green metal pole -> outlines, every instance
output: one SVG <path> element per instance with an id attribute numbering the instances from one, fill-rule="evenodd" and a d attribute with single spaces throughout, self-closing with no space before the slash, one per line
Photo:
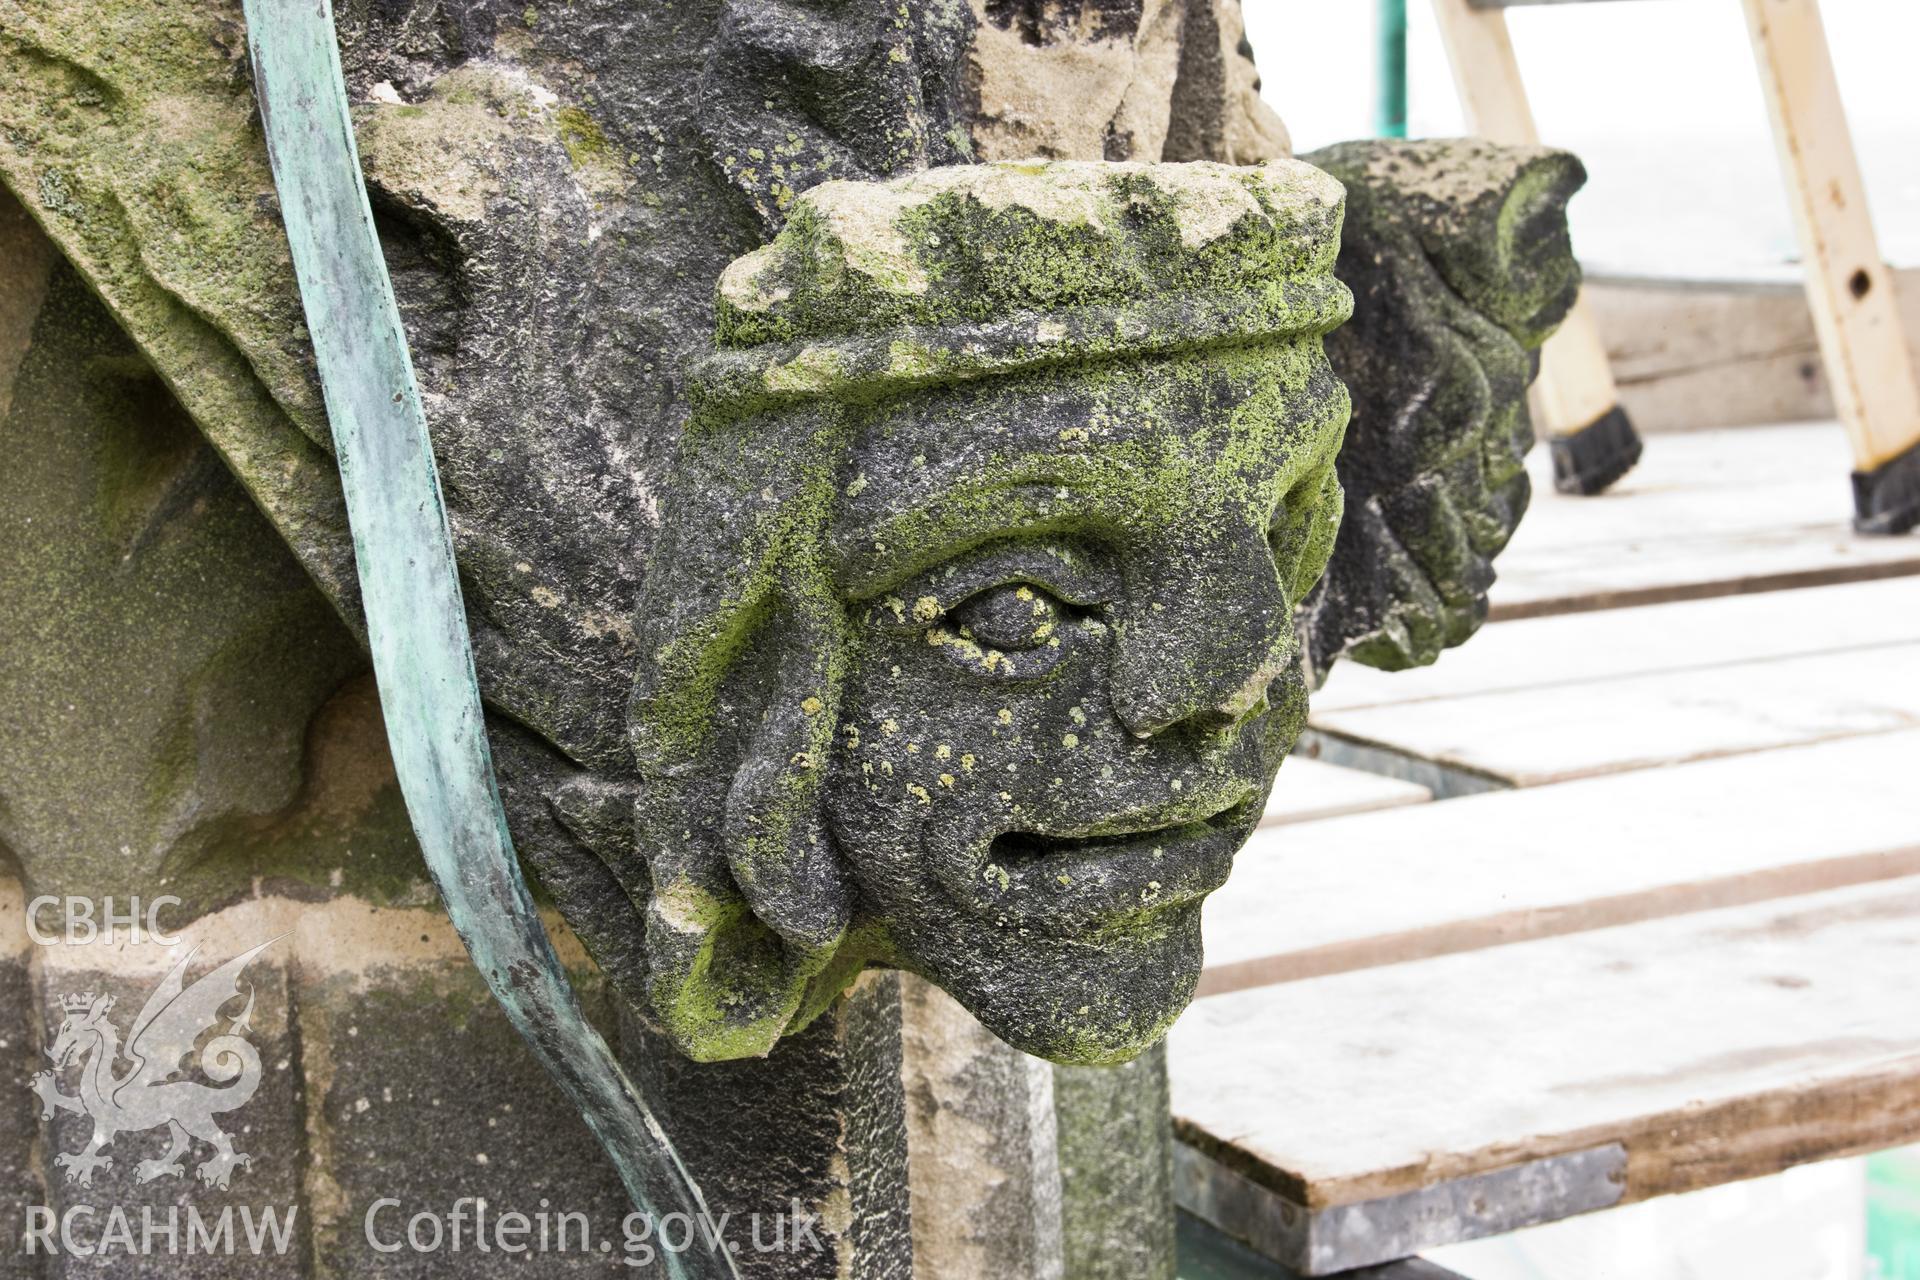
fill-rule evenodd
<path id="1" fill-rule="evenodd" d="M 1375 132 L 1380 137 L 1401 138 L 1407 137 L 1407 33 L 1406 0 L 1377 0 L 1376 91 Z"/>

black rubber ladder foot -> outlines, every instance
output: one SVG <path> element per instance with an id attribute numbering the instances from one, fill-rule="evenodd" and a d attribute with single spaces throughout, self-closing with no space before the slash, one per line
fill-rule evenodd
<path id="1" fill-rule="evenodd" d="M 1852 480 L 1855 502 L 1854 528 L 1861 534 L 1889 536 L 1907 533 L 1920 524 L 1920 442 L 1870 471 L 1852 473 Z"/>
<path id="2" fill-rule="evenodd" d="M 1562 493 L 1583 496 L 1592 496 L 1602 493 L 1632 469 L 1643 455 L 1642 441 L 1625 412 L 1616 405 L 1600 418 L 1571 435 L 1550 438 L 1555 488 Z"/>

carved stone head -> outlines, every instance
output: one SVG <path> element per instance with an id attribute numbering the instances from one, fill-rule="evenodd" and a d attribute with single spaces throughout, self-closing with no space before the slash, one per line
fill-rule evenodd
<path id="1" fill-rule="evenodd" d="M 1262 167 L 1059 163 L 941 168 L 885 184 L 830 182 L 802 196 L 776 241 L 731 265 L 720 283 L 718 351 L 694 373 L 694 403 L 637 621 L 643 659 L 630 711 L 642 779 L 637 828 L 653 891 L 646 932 L 653 1011 L 685 1051 L 707 1060 L 762 1053 L 872 964 L 898 965 L 939 983 L 1010 1044 L 1064 1062 L 1124 1060 L 1157 1038 L 1187 1002 L 1200 969 L 1200 904 L 1224 880 L 1305 717 L 1294 613 L 1329 557 L 1343 501 L 1335 467 L 1349 402 L 1321 347 L 1352 306 L 1333 274 L 1343 208 L 1341 185 L 1310 165 L 1279 160 Z"/>

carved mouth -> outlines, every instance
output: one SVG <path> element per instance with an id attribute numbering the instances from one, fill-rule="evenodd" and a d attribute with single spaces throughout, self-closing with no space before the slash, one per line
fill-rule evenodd
<path id="1" fill-rule="evenodd" d="M 1156 912 L 1200 900 L 1224 883 L 1238 850 L 1258 820 L 1262 798 L 1256 793 L 1205 816 L 1166 821 L 1165 811 L 1122 826 L 1102 823 L 1096 831 L 1067 834 L 1014 830 L 995 837 L 987 848 L 980 885 L 986 906 L 1007 923 L 1060 935 L 1075 935 L 1127 915 Z"/>
<path id="2" fill-rule="evenodd" d="M 1097 858 L 1156 843 L 1183 842 L 1198 836 L 1241 829 L 1254 802 L 1247 800 L 1203 819 L 1094 835 L 1056 836 L 1030 831 L 1009 831 L 991 841 L 988 860 L 1009 869 L 1038 860 L 1082 861 L 1090 857 Z"/>

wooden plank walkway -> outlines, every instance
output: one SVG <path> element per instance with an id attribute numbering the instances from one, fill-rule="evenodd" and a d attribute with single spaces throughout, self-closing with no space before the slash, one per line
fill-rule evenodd
<path id="1" fill-rule="evenodd" d="M 1289 759 L 1283 767 L 1262 816 L 1261 827 L 1266 828 L 1422 803 L 1433 798 L 1430 788 L 1361 770 L 1330 764 L 1302 756 Z"/>
<path id="2" fill-rule="evenodd" d="M 1662 672 L 1682 673 L 1725 664 L 1861 649 L 1920 640 L 1920 577 L 1900 577 L 1882 581 L 1733 596 L 1597 612 L 1537 617 L 1490 626 L 1432 666 L 1401 672 L 1381 671 L 1350 662 L 1337 664 L 1310 703 L 1317 720 L 1335 712 L 1508 691 L 1547 691 L 1572 684 Z"/>
<path id="3" fill-rule="evenodd" d="M 1231 880 L 1208 901 L 1204 917 L 1206 968 L 1200 991 L 1209 994 L 1873 880 L 1920 873 L 1920 730 L 1518 791 L 1511 790 L 1256 832 L 1240 855 Z"/>
<path id="4" fill-rule="evenodd" d="M 1344 743 L 1384 750 L 1443 769 L 1464 770 L 1512 786 L 1536 786 L 1631 769 L 1920 727 L 1920 578 L 1907 578 L 1537 618 L 1489 627 L 1456 655 L 1416 673 L 1384 673 L 1352 665 L 1336 667 L 1314 704 L 1312 726 Z"/>
<path id="5" fill-rule="evenodd" d="M 1912 978 L 1920 946 L 1920 878 L 1910 878 L 1301 981 L 1202 1001 L 1174 1028 L 1169 1045 L 1183 1203 L 1286 1264 L 1313 1275 L 1342 1270 L 1593 1208 L 1772 1173 L 1795 1164 L 1920 1140 L 1920 1009 Z"/>
<path id="6" fill-rule="evenodd" d="M 1492 617 L 1506 619 L 1920 573 L 1920 538 L 1857 538 L 1845 486 L 1833 482 L 1850 464 L 1845 432 L 1835 423 L 1721 429 L 1653 437 L 1636 469 L 1602 497 L 1572 500 L 1552 493 L 1550 461 L 1541 447 L 1529 459 L 1535 490 L 1534 504 L 1496 567 L 1500 578 L 1492 591 Z"/>
<path id="7" fill-rule="evenodd" d="M 1850 532 L 1822 453 L 1845 457 L 1837 426 L 1659 436 L 1614 496 L 1573 501 L 1543 494 L 1502 565 L 1495 620 L 1470 644 L 1420 673 L 1338 667 L 1313 701 L 1313 740 L 1324 758 L 1288 763 L 1268 816 L 1204 915 L 1207 961 L 1197 1001 L 1170 1038 L 1179 1202 L 1189 1212 L 1302 1274 L 1329 1274 L 1630 1201 L 1774 1172 L 1798 1163 L 1920 1140 L 1920 1009 L 1912 977 L 1920 949 L 1920 539 L 1862 539 Z M 1329 760 L 1431 782 L 1443 799 L 1403 804 L 1329 767 Z"/>
<path id="8" fill-rule="evenodd" d="M 1523 689 L 1320 715 L 1314 726 L 1347 739 L 1528 787 L 1610 773 L 1920 727 L 1920 641 L 1904 644 L 1586 681 L 1572 681 L 1553 689 Z"/>

